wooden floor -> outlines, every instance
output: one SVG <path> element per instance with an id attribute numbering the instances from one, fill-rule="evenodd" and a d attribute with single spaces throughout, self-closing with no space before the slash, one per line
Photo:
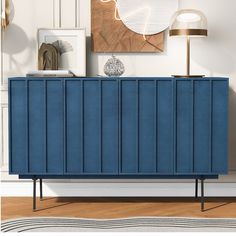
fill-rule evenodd
<path id="1" fill-rule="evenodd" d="M 41 201 L 37 198 L 37 211 L 33 212 L 32 209 L 32 198 L 28 197 L 3 197 L 1 200 L 2 220 L 6 219 L 22 217 L 41 216 L 73 217 L 90 218 L 119 218 L 126 217 L 149 216 L 168 216 L 191 217 L 227 217 L 236 218 L 236 198 L 206 198 L 205 212 L 200 212 L 200 204 L 198 199 L 190 198 L 55 198 L 45 198 Z"/>

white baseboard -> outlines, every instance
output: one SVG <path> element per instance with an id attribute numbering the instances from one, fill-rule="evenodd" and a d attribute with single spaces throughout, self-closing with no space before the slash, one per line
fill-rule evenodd
<path id="1" fill-rule="evenodd" d="M 56 182 L 43 182 L 43 192 L 44 196 L 62 196 L 85 197 L 134 197 L 132 196 L 141 197 L 161 197 L 165 196 L 172 197 L 194 196 L 195 186 L 193 180 L 192 182 L 178 183 L 173 182 L 163 183 L 165 182 L 159 183 L 117 183 L 105 182 L 101 183 L 81 182 L 83 183 L 73 182 L 60 183 Z M 1 196 L 32 196 L 32 183 L 27 181 L 18 182 L 1 182 Z M 214 197 L 236 197 L 236 183 L 223 183 L 205 182 L 205 196 Z M 39 183 L 36 190 L 39 192 Z M 199 187 L 200 190 L 200 184 Z"/>

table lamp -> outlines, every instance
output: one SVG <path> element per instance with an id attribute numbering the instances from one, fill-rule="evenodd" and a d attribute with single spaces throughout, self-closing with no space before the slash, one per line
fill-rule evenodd
<path id="1" fill-rule="evenodd" d="M 200 11 L 192 9 L 184 9 L 176 12 L 173 16 L 171 20 L 169 32 L 170 37 L 171 36 L 183 36 L 187 37 L 187 67 L 186 71 L 187 71 L 186 75 L 174 75 L 174 77 L 187 77 L 185 78 L 194 77 L 203 77 L 203 75 L 190 75 L 190 37 L 203 37 L 207 36 L 208 33 L 207 28 L 207 19 L 204 14 Z"/>

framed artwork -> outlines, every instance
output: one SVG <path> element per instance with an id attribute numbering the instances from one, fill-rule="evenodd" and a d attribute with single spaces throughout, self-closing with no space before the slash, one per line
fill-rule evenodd
<path id="1" fill-rule="evenodd" d="M 92 38 L 92 51 L 97 52 L 160 52 L 164 51 L 164 38 L 165 30 L 168 28 L 171 17 L 178 8 L 178 0 L 102 0 L 91 0 L 91 8 Z"/>
<path id="2" fill-rule="evenodd" d="M 44 43 L 49 43 L 56 47 L 59 52 L 60 58 L 59 56 L 59 61 L 58 70 L 68 70 L 77 76 L 86 76 L 86 34 L 85 29 L 38 29 L 38 49 Z"/>

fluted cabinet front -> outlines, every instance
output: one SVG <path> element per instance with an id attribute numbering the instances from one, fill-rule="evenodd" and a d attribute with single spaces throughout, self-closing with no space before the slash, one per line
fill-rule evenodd
<path id="1" fill-rule="evenodd" d="M 99 174 L 103 173 L 110 174 L 118 174 L 118 101 L 118 83 L 115 81 L 83 80 L 65 80 L 65 140 L 65 173 L 69 174 L 73 173 L 75 174 L 82 173 L 87 174 Z"/>
<path id="2" fill-rule="evenodd" d="M 13 78 L 9 79 L 9 126 L 10 130 L 9 143 L 10 173 L 22 175 L 72 176 L 146 176 L 215 175 L 227 173 L 227 150 L 228 88 L 228 79 L 220 78 L 175 79 L 171 78 L 131 78 Z"/>
<path id="3" fill-rule="evenodd" d="M 121 125 L 120 144 L 121 142 L 120 173 L 125 174 L 151 174 L 155 173 L 170 174 L 174 174 L 173 163 L 174 163 L 173 148 L 173 87 L 171 79 L 161 80 L 144 79 L 136 80 L 131 80 L 127 79 L 120 82 L 120 97 L 121 101 L 120 106 L 121 114 L 120 119 Z"/>

